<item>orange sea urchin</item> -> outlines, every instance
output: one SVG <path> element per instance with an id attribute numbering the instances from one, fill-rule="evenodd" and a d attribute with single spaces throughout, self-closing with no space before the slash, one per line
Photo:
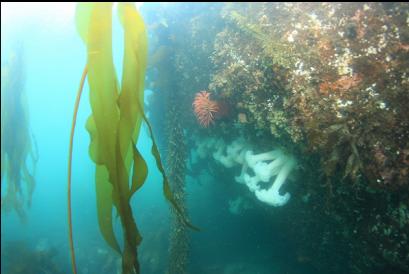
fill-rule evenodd
<path id="1" fill-rule="evenodd" d="M 219 110 L 219 106 L 217 102 L 210 99 L 210 93 L 206 91 L 201 91 L 196 94 L 193 104 L 195 114 L 200 124 L 204 127 L 208 127 L 211 122 L 213 122 L 214 118 L 214 114 L 218 112 Z"/>

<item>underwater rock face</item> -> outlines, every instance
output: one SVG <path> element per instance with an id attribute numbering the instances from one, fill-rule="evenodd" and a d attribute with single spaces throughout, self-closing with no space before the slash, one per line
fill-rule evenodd
<path id="1" fill-rule="evenodd" d="M 303 251 L 307 251 L 311 263 L 323 273 L 371 273 L 383 269 L 403 269 L 409 272 L 409 252 L 407 242 L 409 224 L 404 217 L 409 204 L 409 104 L 409 80 L 409 36 L 408 15 L 409 7 L 407 3 L 273 3 L 242 4 L 222 4 L 206 14 L 196 11 L 194 16 L 185 16 L 183 22 L 168 25 L 167 32 L 184 41 L 174 49 L 178 85 L 189 89 L 179 89 L 188 102 L 180 101 L 188 110 L 194 99 L 194 90 L 209 90 L 215 100 L 229 101 L 231 116 L 216 121 L 211 128 L 203 129 L 197 124 L 193 111 L 185 114 L 183 120 L 191 143 L 206 143 L 206 138 L 213 138 L 207 145 L 199 145 L 191 159 L 203 157 L 211 152 L 225 168 L 239 165 L 219 150 L 214 150 L 216 140 L 222 139 L 229 143 L 239 136 L 265 151 L 273 147 L 282 147 L 296 158 L 302 183 L 287 184 L 293 197 L 285 208 L 289 233 Z M 215 168 L 213 176 L 218 179 L 222 174 Z M 335 254 L 342 254 L 342 258 L 334 258 Z"/>
<path id="2" fill-rule="evenodd" d="M 289 138 L 297 145 L 305 145 L 299 141 L 306 141 L 306 148 L 320 154 L 322 168 L 329 178 L 335 174 L 355 181 L 364 180 L 374 187 L 395 189 L 405 187 L 409 181 L 407 162 L 408 141 L 409 136 L 408 105 L 400 102 L 408 102 L 408 51 L 406 3 L 394 4 L 386 8 L 381 4 L 359 4 L 347 5 L 334 3 L 280 4 L 243 5 L 226 5 L 222 17 L 232 23 L 221 32 L 215 42 L 214 60 L 216 71 L 210 86 L 215 93 L 235 101 L 239 112 L 244 114 L 256 130 L 269 131 L 277 139 Z"/>
<path id="3" fill-rule="evenodd" d="M 36 247 L 32 248 L 28 242 L 18 241 L 2 242 L 2 258 L 1 271 L 2 273 L 17 274 L 27 274 L 50 273 L 61 274 L 66 272 L 60 262 L 56 258 L 58 253 L 57 248 L 49 244 L 49 239 L 42 239 L 38 242 Z"/>

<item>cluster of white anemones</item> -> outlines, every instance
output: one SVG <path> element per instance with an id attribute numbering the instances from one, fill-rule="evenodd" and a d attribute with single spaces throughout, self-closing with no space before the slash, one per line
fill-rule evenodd
<path id="1" fill-rule="evenodd" d="M 196 151 L 199 158 L 204 158 L 212 155 L 214 159 L 226 167 L 230 168 L 237 165 L 241 165 L 242 167 L 240 176 L 235 177 L 236 182 L 246 184 L 250 191 L 254 193 L 259 200 L 273 206 L 282 206 L 286 204 L 291 197 L 290 193 L 280 194 L 279 190 L 284 183 L 291 172 L 296 166 L 296 161 L 293 156 L 285 154 L 282 150 L 278 149 L 259 154 L 254 154 L 249 145 L 241 138 L 238 139 L 227 145 L 222 139 L 208 138 L 197 142 L 197 147 Z M 269 183 L 274 179 L 273 183 L 266 189 L 260 186 L 261 183 Z M 255 175 L 250 175 L 249 170 Z"/>

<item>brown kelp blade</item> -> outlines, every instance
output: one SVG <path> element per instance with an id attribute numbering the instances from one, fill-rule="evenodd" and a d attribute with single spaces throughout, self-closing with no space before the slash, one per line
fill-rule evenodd
<path id="1" fill-rule="evenodd" d="M 89 149 L 89 153 L 92 159 L 96 164 L 95 183 L 97 207 L 98 222 L 101 233 L 103 237 L 110 247 L 117 251 L 119 253 L 121 253 L 119 246 L 114 233 L 112 212 L 113 206 L 112 194 L 113 190 L 112 184 L 109 181 L 109 174 L 107 168 L 98 161 L 99 157 L 97 156 L 99 144 L 99 138 L 93 117 L 94 116 L 90 116 L 87 121 L 86 128 L 90 134 L 91 138 Z"/>
<path id="2" fill-rule="evenodd" d="M 146 179 L 148 172 L 148 168 L 146 163 L 139 151 L 136 147 L 136 146 L 133 141 L 132 143 L 134 164 L 133 162 L 133 169 L 132 182 L 130 194 L 132 195 L 134 193 L 142 186 Z"/>
<path id="3" fill-rule="evenodd" d="M 90 88 L 90 100 L 92 111 L 92 115 L 88 121 L 87 128 L 91 136 L 90 155 L 97 165 L 96 181 L 98 214 L 100 230 L 105 239 L 112 248 L 118 249 L 112 227 L 112 206 L 115 208 L 121 221 L 124 238 L 124 243 L 122 252 L 122 267 L 123 273 L 139 273 L 139 267 L 137 259 L 137 246 L 142 241 L 135 223 L 130 205 L 130 199 L 132 192 L 129 183 L 129 173 L 131 161 L 127 161 L 128 155 L 132 158 L 133 153 L 132 144 L 132 138 L 138 127 L 138 115 L 132 109 L 133 105 L 130 99 L 139 94 L 140 85 L 136 86 L 130 79 L 126 84 L 121 84 L 127 89 L 120 92 L 128 97 L 129 102 L 118 104 L 119 98 L 118 84 L 113 64 L 112 49 L 112 4 L 106 3 L 97 4 L 79 4 L 77 16 L 78 29 L 87 47 L 89 72 L 88 81 Z M 138 66 L 130 65 L 131 73 L 133 77 L 146 72 Z M 135 163 L 140 165 L 144 162 L 139 158 Z M 141 166 L 135 166 L 134 171 L 139 172 Z M 139 179 L 144 180 L 147 176 L 142 174 Z M 142 185 L 142 180 L 137 184 Z"/>
<path id="4" fill-rule="evenodd" d="M 147 35 L 143 20 L 132 4 L 122 3 L 118 4 L 119 15 L 124 31 L 124 45 L 123 74 L 120 91 L 113 63 L 112 44 L 112 3 L 79 3 L 76 11 L 77 29 L 87 48 L 88 83 L 90 88 L 90 101 L 92 113 L 87 122 L 87 129 L 91 138 L 89 149 L 91 159 L 97 164 L 96 179 L 97 205 L 99 225 L 103 237 L 113 249 L 120 251 L 113 229 L 112 209 L 115 208 L 121 222 L 123 232 L 122 273 L 139 273 L 139 266 L 137 252 L 137 248 L 142 240 L 133 217 L 130 201 L 133 194 L 143 185 L 146 180 L 148 169 L 145 161 L 135 145 L 138 139 L 142 120 L 147 123 L 153 140 L 152 152 L 156 160 L 158 167 L 164 178 L 164 192 L 166 197 L 181 215 L 181 210 L 175 201 L 169 187 L 149 123 L 144 114 L 142 105 L 147 57 Z M 194 229 L 197 229 L 188 223 L 184 217 L 185 223 Z M 133 172 L 131 182 L 129 177 L 132 168 Z"/>

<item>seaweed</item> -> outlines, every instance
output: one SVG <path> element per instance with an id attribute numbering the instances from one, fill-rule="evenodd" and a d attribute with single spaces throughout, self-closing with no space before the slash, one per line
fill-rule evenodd
<path id="1" fill-rule="evenodd" d="M 164 170 L 156 143 L 153 137 L 152 129 L 144 113 L 143 106 L 145 72 L 147 64 L 147 36 L 143 20 L 133 5 L 122 3 L 118 4 L 118 13 L 124 32 L 124 44 L 123 73 L 120 87 L 117 80 L 113 63 L 112 48 L 112 3 L 82 3 L 77 6 L 76 18 L 78 31 L 87 48 L 87 64 L 82 77 L 74 112 L 70 143 L 70 153 L 68 183 L 68 215 L 69 221 L 71 257 L 73 273 L 76 273 L 75 257 L 72 236 L 70 187 L 71 183 L 71 166 L 72 144 L 75 126 L 76 114 L 85 78 L 87 76 L 90 92 L 90 99 L 92 114 L 88 119 L 86 126 L 91 138 L 89 149 L 90 157 L 96 164 L 96 192 L 99 227 L 102 235 L 109 246 L 122 255 L 122 273 L 139 273 L 139 264 L 137 256 L 137 248 L 142 239 L 135 222 L 130 204 L 131 197 L 144 183 L 148 173 L 148 169 L 145 161 L 135 145 L 139 135 L 142 121 L 146 122 L 152 141 L 152 152 L 159 170 L 163 176 L 163 187 L 164 195 L 182 217 L 184 224 L 196 230 L 185 218 L 171 191 Z M 122 252 L 113 231 L 112 208 L 115 208 L 122 225 L 124 242 Z M 131 183 L 129 183 L 129 176 L 132 171 Z"/>
<path id="2" fill-rule="evenodd" d="M 36 149 L 35 143 L 30 135 L 29 124 L 29 116 L 26 98 L 24 64 L 23 44 L 16 44 L 7 63 L 2 67 L 1 74 L 1 178 L 1 185 L 6 184 L 6 194 L 2 197 L 1 204 L 2 210 L 8 211 L 15 210 L 22 221 L 25 221 L 26 215 L 26 208 L 30 207 L 32 195 L 36 184 L 34 176 L 35 166 L 38 159 L 37 149 L 33 150 L 33 143 Z M 32 172 L 29 170 L 28 165 L 30 157 L 33 168 Z"/>

